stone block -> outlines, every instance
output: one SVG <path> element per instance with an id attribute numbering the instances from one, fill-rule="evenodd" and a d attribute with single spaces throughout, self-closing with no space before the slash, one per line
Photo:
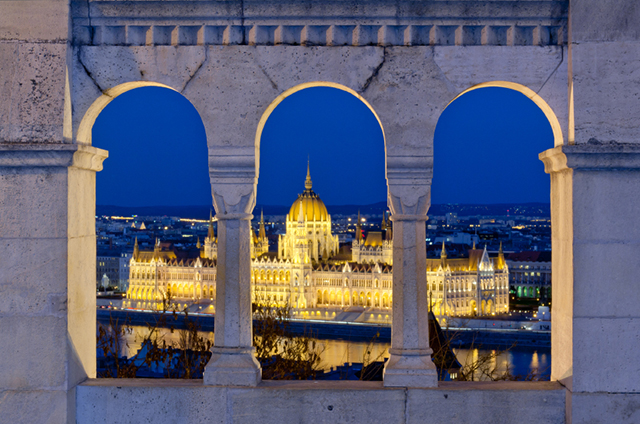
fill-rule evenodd
<path id="1" fill-rule="evenodd" d="M 75 411 L 69 411 L 69 406 L 73 407 L 75 403 L 69 401 L 68 397 L 76 393 L 68 393 L 62 390 L 0 390 L 0 416 L 3 423 L 23 423 L 56 424 L 74 422 L 73 417 Z"/>
<path id="2" fill-rule="evenodd" d="M 0 274 L 0 314 L 4 315 L 23 314 L 55 314 L 62 313 L 66 310 L 67 290 L 67 257 L 65 253 L 67 245 L 66 239 L 11 239 L 5 238 L 0 240 L 0 248 L 3 258 L 3 265 Z M 95 279 L 95 267 L 93 273 Z"/>
<path id="3" fill-rule="evenodd" d="M 620 424 L 635 424 L 640 422 L 640 394 L 616 393 L 567 393 L 567 404 L 568 414 L 571 418 L 571 424 L 607 424 L 611 423 Z"/>
<path id="4" fill-rule="evenodd" d="M 132 45 L 142 46 L 147 44 L 150 31 L 151 27 L 149 26 L 134 25 L 130 25 L 126 27 L 127 35 L 127 44 Z"/>
<path id="5" fill-rule="evenodd" d="M 640 317 L 640 291 L 635 289 L 637 277 L 640 273 L 640 245 L 637 241 L 628 243 L 596 242 L 576 242 L 574 244 L 574 272 L 573 309 L 575 317 Z M 630 233 L 638 230 L 629 228 Z M 557 306 L 554 301 L 554 311 Z"/>
<path id="6" fill-rule="evenodd" d="M 413 46 L 428 45 L 430 44 L 430 36 L 433 26 L 427 25 L 409 25 L 405 30 L 405 44 Z"/>
<path id="7" fill-rule="evenodd" d="M 63 134 L 65 76 L 67 51 L 65 43 L 0 43 L 0 113 L 0 141 L 9 142 L 52 143 L 65 141 Z M 39 5 L 49 2 L 35 2 Z"/>
<path id="8" fill-rule="evenodd" d="M 273 423 L 292 422 L 315 423 L 372 423 L 376 422 L 392 424 L 404 422 L 404 390 L 381 390 L 380 384 L 363 386 L 367 388 L 355 389 L 348 385 L 342 390 L 339 384 L 334 384 L 331 390 L 313 389 L 323 383 L 306 382 L 302 384 L 276 384 L 282 382 L 273 382 L 256 389 L 231 389 L 228 394 L 229 420 L 235 423 Z"/>
<path id="9" fill-rule="evenodd" d="M 327 37 L 326 41 L 327 45 L 334 46 L 342 46 L 349 45 L 357 43 L 358 35 L 354 33 L 356 26 L 332 25 L 327 32 Z M 367 43 L 364 43 L 360 45 L 367 45 Z"/>
<path id="10" fill-rule="evenodd" d="M 7 389 L 19 390 L 48 389 L 66 389 L 67 348 L 67 322 L 63 317 L 49 316 L 2 316 L 0 320 L 0 367 L 4 370 L 0 374 L 0 387 Z"/>
<path id="11" fill-rule="evenodd" d="M 640 364 L 636 359 L 638 334 L 640 334 L 640 318 L 574 318 L 573 327 L 574 344 L 573 349 L 573 379 L 571 391 L 576 392 L 613 392 L 640 393 Z"/>
<path id="12" fill-rule="evenodd" d="M 455 45 L 456 39 L 456 31 L 458 30 L 458 26 L 450 25 L 438 25 L 434 27 L 431 39 L 431 44 L 446 46 L 450 46 Z"/>
<path id="13" fill-rule="evenodd" d="M 582 44 L 586 42 L 640 40 L 640 10 L 635 0 L 581 0 L 571 2 L 570 14 L 572 37 L 572 42 Z"/>
<path id="14" fill-rule="evenodd" d="M 53 238 L 66 237 L 67 227 L 67 168 L 38 168 L 34 167 L 10 168 L 5 167 L 0 169 L 0 238 Z"/>
<path id="15" fill-rule="evenodd" d="M 127 35 L 125 26 L 120 25 L 118 26 L 102 25 L 104 26 L 96 26 L 94 34 L 94 43 L 100 45 L 124 45 L 126 42 L 126 35 Z"/>
<path id="16" fill-rule="evenodd" d="M 575 144 L 591 142 L 595 143 L 613 141 L 620 143 L 638 143 L 637 118 L 640 114 L 640 104 L 637 100 L 640 96 L 640 80 L 635 73 L 640 66 L 640 42 L 630 41 L 611 43 L 589 43 L 572 45 L 573 92 L 575 121 Z"/>
<path id="17" fill-rule="evenodd" d="M 626 224 L 637 220 L 637 212 L 640 208 L 640 171 L 617 172 L 610 170 L 609 172 L 585 171 L 574 171 L 573 182 L 573 189 L 574 207 L 573 211 L 574 235 L 576 241 L 594 241 L 611 242 L 640 241 L 640 226 Z M 604 167 L 608 164 L 599 164 L 595 165 Z"/>
<path id="18" fill-rule="evenodd" d="M 274 43 L 277 44 L 282 44 L 297 45 L 301 44 L 302 40 L 301 34 L 304 27 L 302 26 L 287 26 L 281 25 L 276 28 L 274 38 L 275 36 Z"/>
<path id="19" fill-rule="evenodd" d="M 484 27 L 482 26 L 477 26 L 465 25 L 457 28 L 455 32 L 455 45 L 481 45 L 482 34 Z"/>
<path id="20" fill-rule="evenodd" d="M 327 43 L 327 32 L 330 26 L 323 26 L 307 25 L 302 28 L 301 34 L 301 43 L 308 46 L 319 45 L 323 45 Z"/>
<path id="21" fill-rule="evenodd" d="M 17 41 L 15 40 L 34 41 L 66 42 L 69 34 L 68 26 L 69 20 L 69 3 L 62 1 L 52 0 L 48 1 L 36 0 L 4 0 L 2 4 L 2 13 L 0 13 L 0 41 L 4 40 Z"/>
<path id="22" fill-rule="evenodd" d="M 200 28 L 197 35 L 197 45 L 203 45 L 210 44 L 219 45 L 223 44 L 224 37 L 224 33 L 226 26 L 207 25 Z"/>
<path id="23" fill-rule="evenodd" d="M 176 380 L 114 379 L 98 379 L 83 384 L 77 388 L 77 411 L 76 420 L 77 424 L 107 424 L 161 422 L 168 424 L 213 423 L 228 423 L 227 414 L 227 388 L 222 388 L 203 386 L 201 381 Z"/>
<path id="24" fill-rule="evenodd" d="M 374 25 L 359 25 L 354 28 L 352 27 L 340 27 L 336 26 L 335 28 L 344 28 L 347 35 L 353 33 L 353 38 L 348 36 L 344 38 L 346 44 L 351 44 L 360 46 L 373 45 L 377 45 L 379 41 L 379 33 L 383 27 Z M 341 43 L 336 43 L 337 46 Z"/>
<path id="25" fill-rule="evenodd" d="M 490 422 L 494 424 L 532 424 L 547 423 L 565 424 L 565 392 L 559 384 L 547 382 L 528 383 L 510 382 L 489 382 L 463 383 L 452 382 L 443 384 L 437 389 L 412 389 L 408 391 L 406 409 L 407 424 L 417 423 L 440 424 L 460 423 L 471 424 L 478 424 Z"/>

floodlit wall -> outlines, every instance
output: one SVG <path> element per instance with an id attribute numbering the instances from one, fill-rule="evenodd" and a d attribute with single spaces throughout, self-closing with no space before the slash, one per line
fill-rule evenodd
<path id="1" fill-rule="evenodd" d="M 213 416 L 238 421 L 256 412 L 244 398 L 269 406 L 293 401 L 296 408 L 263 409 L 283 421 L 315 421 L 338 420 L 366 421 L 364 412 L 397 414 L 387 421 L 408 422 L 431 418 L 434 422 L 475 421 L 501 398 L 501 422 L 528 422 L 520 417 L 545 417 L 541 422 L 638 422 L 640 367 L 635 360 L 640 308 L 633 282 L 638 273 L 640 237 L 635 220 L 640 188 L 638 129 L 640 81 L 636 78 L 640 13 L 633 0 L 392 2 L 380 0 L 340 1 L 121 2 L 40 0 L 0 2 L 0 238 L 4 247 L 0 270 L 0 416 L 12 422 L 136 422 L 151 417 L 169 422 L 179 419 L 164 403 L 135 403 L 154 393 L 170 402 L 201 400 L 212 408 L 183 410 L 193 423 Z M 259 157 L 259 130 L 273 103 L 299 88 L 320 83 L 342 88 L 361 98 L 373 109 L 384 131 L 389 206 L 394 224 L 394 307 L 392 354 L 381 386 L 325 386 L 319 391 L 310 390 L 311 382 L 286 387 L 260 382 L 260 370 L 251 353 L 249 220 L 254 206 Z M 540 155 L 551 175 L 554 301 L 552 383 L 498 386 L 475 384 L 437 387 L 428 357 L 423 231 L 430 200 L 434 132 L 439 115 L 463 91 L 489 85 L 509 87 L 525 94 L 543 109 L 554 131 L 556 147 Z M 219 234 L 216 341 L 203 383 L 95 381 L 95 313 L 93 283 L 95 268 L 95 173 L 108 153 L 91 147 L 91 126 L 102 109 L 120 93 L 146 84 L 172 88 L 187 97 L 200 113 L 206 129 L 214 204 L 219 220 Z M 115 405 L 117 386 L 126 386 L 126 397 Z M 353 403 L 341 408 L 338 396 L 349 396 Z M 393 387 L 433 387 L 407 391 Z"/>

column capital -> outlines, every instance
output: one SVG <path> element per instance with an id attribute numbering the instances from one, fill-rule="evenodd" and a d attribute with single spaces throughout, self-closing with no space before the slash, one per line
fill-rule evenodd
<path id="1" fill-rule="evenodd" d="M 91 146 L 76 144 L 47 144 L 25 143 L 0 143 L 0 167 L 72 167 L 78 169 L 82 169 L 96 171 L 102 170 L 102 163 L 108 156 L 108 151 Z"/>
<path id="2" fill-rule="evenodd" d="M 545 172 L 550 174 L 564 171 L 569 169 L 573 170 L 588 171 L 603 171 L 640 170 L 640 144 L 627 144 L 610 142 L 612 143 L 593 144 L 589 143 L 585 144 L 559 146 L 545 151 L 539 154 L 539 159 L 545 164 Z"/>
<path id="3" fill-rule="evenodd" d="M 430 205 L 430 195 L 433 170 L 433 156 L 421 154 L 405 155 L 388 155 L 386 162 L 386 174 L 388 189 L 388 205 L 393 215 L 413 216 L 418 215 L 426 217 L 427 211 Z"/>
<path id="4" fill-rule="evenodd" d="M 235 216 L 239 214 L 251 214 L 255 205 L 255 196 L 257 185 L 257 169 L 255 148 L 215 146 L 209 148 L 209 170 L 213 201 L 218 219 L 223 219 L 223 215 L 231 214 Z M 232 219 L 242 219 L 236 217 Z"/>

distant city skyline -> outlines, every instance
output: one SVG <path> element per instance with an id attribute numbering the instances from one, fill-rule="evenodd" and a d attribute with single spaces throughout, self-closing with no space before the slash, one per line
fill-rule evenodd
<path id="1" fill-rule="evenodd" d="M 261 157 L 257 203 L 268 205 L 289 205 L 303 189 L 309 157 L 314 188 L 327 205 L 368 204 L 385 201 L 384 150 L 382 131 L 370 110 L 351 94 L 333 88 L 317 87 L 300 91 L 285 99 L 274 111 L 265 125 L 261 140 Z M 551 129 L 542 112 L 521 93 L 501 88 L 484 88 L 466 94 L 451 104 L 440 117 L 434 139 L 434 176 L 432 190 L 432 203 L 476 203 L 549 202 L 549 180 L 536 154 L 554 146 Z M 93 144 L 111 153 L 97 179 L 97 203 L 105 206 L 211 205 L 205 130 L 197 111 L 186 98 L 171 90 L 150 87 L 137 89 L 119 96 L 99 116 L 93 130 Z"/>

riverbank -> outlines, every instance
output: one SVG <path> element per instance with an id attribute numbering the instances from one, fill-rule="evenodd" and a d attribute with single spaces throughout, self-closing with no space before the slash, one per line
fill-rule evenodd
<path id="1" fill-rule="evenodd" d="M 547 331 L 538 331 L 522 329 L 494 328 L 459 328 L 450 327 L 442 329 L 446 338 L 450 340 L 453 348 L 463 348 L 502 349 L 514 346 L 521 347 L 550 348 L 551 342 L 551 333 Z M 391 326 L 383 324 L 344 322 L 304 319 L 289 319 L 289 328 L 293 334 L 310 336 L 318 339 L 333 340 L 343 340 L 353 342 L 391 343 Z M 114 309 L 97 309 L 97 316 L 98 322 L 105 324 L 112 318 L 128 324 L 140 326 L 155 325 L 163 315 L 162 312 Z M 215 325 L 215 316 L 211 314 L 190 313 L 189 318 L 196 320 L 202 331 L 214 331 Z M 166 313 L 164 326 L 171 326 L 175 328 L 185 328 L 185 315 L 181 313 Z"/>

